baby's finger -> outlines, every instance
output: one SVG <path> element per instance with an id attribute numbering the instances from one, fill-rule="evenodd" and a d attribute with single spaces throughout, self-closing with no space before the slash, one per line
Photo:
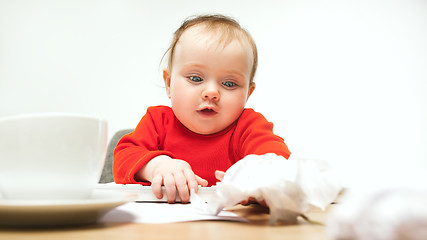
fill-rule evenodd
<path id="1" fill-rule="evenodd" d="M 177 174 L 176 172 L 174 176 L 175 180 L 176 188 L 178 192 L 178 196 L 179 195 L 182 202 L 182 203 L 186 203 L 189 201 L 190 197 L 189 189 L 188 188 L 187 184 L 187 180 L 185 176 L 184 177 L 184 173 L 178 172 Z"/>
<path id="2" fill-rule="evenodd" d="M 161 199 L 163 197 L 162 190 L 162 185 L 163 179 L 161 175 L 157 175 L 155 176 L 154 176 L 151 182 L 151 186 L 153 194 L 157 197 L 155 198 Z"/>
<path id="3" fill-rule="evenodd" d="M 174 203 L 176 199 L 176 188 L 174 176 L 172 174 L 168 174 L 164 176 L 163 177 L 163 183 L 165 187 L 165 190 L 168 203 Z"/>
<path id="4" fill-rule="evenodd" d="M 198 190 L 198 182 L 196 178 L 196 176 L 192 170 L 188 169 L 184 170 L 184 172 L 187 183 L 189 192 L 192 189 L 194 189 L 197 194 Z"/>
<path id="5" fill-rule="evenodd" d="M 224 171 L 216 170 L 215 172 L 215 176 L 217 180 L 222 181 L 225 175 L 225 172 Z"/>
<path id="6" fill-rule="evenodd" d="M 207 187 L 208 185 L 208 181 L 202 178 L 197 175 L 195 175 L 198 185 L 201 185 L 203 187 Z"/>

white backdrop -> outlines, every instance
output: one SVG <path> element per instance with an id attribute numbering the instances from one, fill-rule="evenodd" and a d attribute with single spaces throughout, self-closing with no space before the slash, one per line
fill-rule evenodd
<path id="1" fill-rule="evenodd" d="M 0 0 L 0 116 L 39 112 L 68 112 L 89 114 L 109 120 L 110 137 L 118 129 L 135 127 L 149 105 L 169 104 L 162 84 L 160 60 L 170 41 L 173 32 L 185 18 L 193 14 L 217 12 L 234 17 L 251 32 L 258 45 L 260 58 L 259 69 L 256 79 L 257 87 L 248 104 L 274 122 L 276 132 L 283 137 L 293 153 L 298 156 L 326 159 L 342 173 L 344 184 L 351 187 L 370 185 L 406 184 L 426 186 L 427 177 L 427 2 L 423 0 L 382 1 L 294 0 L 249 2 L 245 0 L 194 1 L 104 0 Z"/>

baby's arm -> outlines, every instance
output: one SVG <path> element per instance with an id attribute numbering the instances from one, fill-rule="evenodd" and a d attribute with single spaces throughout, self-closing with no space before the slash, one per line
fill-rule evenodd
<path id="1" fill-rule="evenodd" d="M 189 202 L 190 196 L 190 189 L 198 190 L 198 185 L 205 186 L 208 186 L 208 181 L 194 174 L 190 165 L 185 161 L 177 159 L 173 159 L 166 155 L 159 155 L 151 160 L 138 171 L 135 175 L 135 180 L 140 181 L 150 181 L 154 195 L 161 200 L 163 196 L 161 188 L 164 184 L 168 203 L 175 203 L 177 191 L 183 203 Z"/>

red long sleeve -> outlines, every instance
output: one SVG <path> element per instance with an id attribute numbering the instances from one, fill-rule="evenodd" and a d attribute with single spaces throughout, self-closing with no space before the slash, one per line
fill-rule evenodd
<path id="1" fill-rule="evenodd" d="M 133 132 L 123 137 L 119 142 L 114 152 L 113 172 L 116 183 L 137 183 L 134 178 L 135 173 L 150 160 L 159 155 L 168 155 L 173 158 L 187 161 L 195 173 L 208 181 L 210 185 L 214 185 L 217 181 L 214 175 L 215 170 L 226 171 L 232 164 L 250 154 L 261 155 L 267 153 L 273 153 L 288 158 L 290 153 L 283 139 L 272 132 L 273 124 L 269 122 L 260 114 L 250 109 L 245 109 L 240 118 L 229 127 L 218 133 L 210 135 L 202 135 L 192 132 L 183 126 L 174 115 L 171 108 L 163 106 L 150 107 Z"/>

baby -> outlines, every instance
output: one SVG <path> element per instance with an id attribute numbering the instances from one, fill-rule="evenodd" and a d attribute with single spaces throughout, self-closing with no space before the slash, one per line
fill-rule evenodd
<path id="1" fill-rule="evenodd" d="M 123 137 L 115 148 L 113 168 L 115 182 L 123 184 L 136 183 L 147 185 L 151 184 L 154 195 L 159 198 L 163 197 L 161 187 L 164 185 L 168 203 L 175 202 L 177 193 L 183 202 L 189 202 L 190 189 L 197 191 L 198 186 L 210 186 L 221 180 L 226 170 L 247 155 L 273 153 L 289 159 L 290 153 L 283 139 L 273 133 L 273 124 L 267 121 L 263 115 L 245 107 L 247 101 L 255 89 L 254 78 L 258 61 L 256 44 L 248 32 L 233 19 L 222 15 L 203 15 L 187 19 L 176 31 L 168 51 L 168 63 L 163 74 L 167 94 L 171 101 L 171 107 L 163 106 L 150 107 L 133 132 Z"/>

